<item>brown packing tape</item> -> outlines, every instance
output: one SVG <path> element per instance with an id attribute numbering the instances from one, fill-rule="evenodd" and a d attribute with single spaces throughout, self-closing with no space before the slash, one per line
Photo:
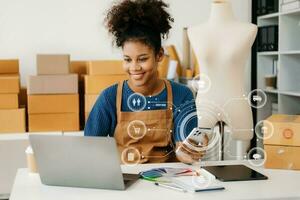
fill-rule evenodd
<path id="1" fill-rule="evenodd" d="M 70 55 L 66 54 L 38 54 L 37 57 L 37 74 L 40 75 L 52 75 L 65 74 L 69 74 L 70 72 Z"/>
<path id="2" fill-rule="evenodd" d="M 18 94 L 20 90 L 20 79 L 19 75 L 13 74 L 15 75 L 0 75 L 0 94 Z"/>
<path id="3" fill-rule="evenodd" d="M 19 60 L 17 59 L 6 59 L 8 60 L 4 59 L 6 60 L 0 60 L 0 74 L 18 74 L 19 72 Z"/>
<path id="4" fill-rule="evenodd" d="M 86 113 L 91 111 L 100 94 L 98 95 L 86 94 L 85 97 L 85 111 Z"/>
<path id="5" fill-rule="evenodd" d="M 47 75 L 33 76 L 29 76 L 27 80 L 27 92 L 29 95 L 34 94 L 74 94 L 78 93 L 78 75 L 76 74 L 70 74 L 66 75 Z"/>
<path id="6" fill-rule="evenodd" d="M 123 68 L 123 61 L 119 60 L 100 60 L 96 61 L 90 61 L 88 65 L 88 74 L 91 75 L 123 75 L 126 73 Z"/>
<path id="7" fill-rule="evenodd" d="M 127 75 L 89 75 L 85 76 L 85 94 L 98 94 L 102 91 L 108 87 L 113 85 L 119 82 L 127 79 Z"/>
<path id="8" fill-rule="evenodd" d="M 47 131 L 79 131 L 79 114 L 77 113 L 56 113 L 54 114 L 29 114 L 28 118 L 29 122 L 29 131 L 32 132 L 37 132 L 42 131 L 40 132 Z"/>
<path id="9" fill-rule="evenodd" d="M 0 110 L 0 133 L 17 133 L 24 132 L 26 131 L 25 114 L 25 109 L 23 108 L 19 109 L 10 109 Z"/>
<path id="10" fill-rule="evenodd" d="M 17 109 L 19 104 L 18 98 L 18 94 L 0 94 L 0 109 Z"/>
<path id="11" fill-rule="evenodd" d="M 46 114 L 55 113 L 79 113 L 79 95 L 77 94 L 61 95 L 57 95 L 53 94 L 55 95 L 28 95 L 28 113 L 31 114 L 37 114 L 48 113 Z"/>

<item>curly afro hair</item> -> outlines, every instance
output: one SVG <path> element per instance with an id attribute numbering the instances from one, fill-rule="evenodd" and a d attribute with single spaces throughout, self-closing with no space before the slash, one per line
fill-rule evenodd
<path id="1" fill-rule="evenodd" d="M 108 12 L 105 19 L 105 24 L 108 30 L 108 32 L 112 34 L 114 38 L 114 41 L 117 47 L 123 47 L 124 43 L 128 41 L 139 41 L 153 48 L 156 54 L 160 51 L 161 47 L 161 40 L 166 38 L 171 28 L 171 23 L 175 21 L 166 10 L 169 6 L 161 0 L 123 0 L 123 1 L 112 6 L 112 7 Z"/>

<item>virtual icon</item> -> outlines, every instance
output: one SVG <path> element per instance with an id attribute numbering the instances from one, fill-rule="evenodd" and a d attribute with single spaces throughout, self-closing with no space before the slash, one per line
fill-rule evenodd
<path id="1" fill-rule="evenodd" d="M 131 122 L 130 122 L 127 128 L 127 132 L 130 137 L 135 140 L 139 140 L 143 138 L 146 134 L 147 132 L 147 128 L 144 122 L 139 120 L 135 120 Z"/>
<path id="2" fill-rule="evenodd" d="M 254 95 L 253 97 L 253 101 L 256 102 L 261 102 L 262 101 L 262 97 L 257 95 Z"/>
<path id="3" fill-rule="evenodd" d="M 254 154 L 253 157 L 255 160 L 258 160 L 262 158 L 263 157 L 259 154 Z"/>
<path id="4" fill-rule="evenodd" d="M 141 101 L 138 97 L 137 102 L 137 106 L 140 106 L 141 102 Z"/>
<path id="5" fill-rule="evenodd" d="M 122 152 L 121 157 L 122 162 L 127 165 L 132 165 L 130 166 L 134 165 L 139 164 L 141 157 L 141 155 L 138 149 L 134 147 L 129 147 L 125 148 Z"/>
<path id="6" fill-rule="evenodd" d="M 266 134 L 268 132 L 268 128 L 264 126 L 261 128 L 263 134 Z"/>
<path id="7" fill-rule="evenodd" d="M 267 154 L 264 149 L 263 149 L 259 147 L 255 147 L 253 148 L 248 152 L 247 157 L 248 162 L 253 166 L 263 166 L 265 162 L 267 159 Z"/>
<path id="8" fill-rule="evenodd" d="M 139 127 L 135 127 L 133 124 L 134 131 L 136 135 L 139 135 L 140 133 L 141 128 Z"/>
<path id="9" fill-rule="evenodd" d="M 274 128 L 272 124 L 271 122 L 270 124 L 270 122 L 266 120 L 261 120 L 263 121 L 259 121 L 256 125 L 255 128 L 255 132 L 258 139 L 265 140 L 271 138 L 274 132 Z"/>
<path id="10" fill-rule="evenodd" d="M 134 160 L 134 153 L 130 152 L 129 152 L 127 156 L 127 161 L 129 162 L 133 162 Z"/>
<path id="11" fill-rule="evenodd" d="M 257 109 L 261 108 L 266 105 L 267 100 L 267 96 L 264 91 L 260 89 L 258 89 L 251 91 L 248 95 L 248 102 L 250 106 Z"/>
<path id="12" fill-rule="evenodd" d="M 145 106 L 146 108 L 147 101 L 146 103 L 146 99 L 142 94 L 136 93 L 132 94 L 131 94 L 127 100 L 127 104 L 130 110 L 136 112 L 136 111 L 140 111 L 144 110 Z"/>

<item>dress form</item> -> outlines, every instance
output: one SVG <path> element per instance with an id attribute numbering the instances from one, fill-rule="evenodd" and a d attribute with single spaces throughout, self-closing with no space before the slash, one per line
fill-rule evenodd
<path id="1" fill-rule="evenodd" d="M 196 99 L 196 104 L 201 107 L 202 102 L 212 102 L 224 111 L 225 115 L 220 116 L 219 120 L 225 122 L 230 128 L 230 133 L 231 141 L 227 158 L 232 159 L 240 159 L 244 157 L 250 145 L 250 141 L 253 136 L 253 123 L 251 107 L 248 103 L 247 96 L 244 86 L 244 74 L 246 63 L 257 33 L 257 26 L 249 23 L 240 22 L 235 18 L 229 1 L 223 0 L 212 0 L 211 14 L 208 21 L 202 24 L 188 28 L 188 36 L 197 59 L 201 68 L 201 73 L 205 74 L 210 79 L 211 85 L 209 90 L 204 93 L 198 92 Z M 205 127 L 209 126 L 205 120 L 200 120 L 199 125 Z M 206 118 L 203 115 L 198 117 Z"/>

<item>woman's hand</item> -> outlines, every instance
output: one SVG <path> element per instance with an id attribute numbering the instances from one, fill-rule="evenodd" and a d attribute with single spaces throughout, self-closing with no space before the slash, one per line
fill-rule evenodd
<path id="1" fill-rule="evenodd" d="M 195 147 L 195 148 L 192 149 L 192 148 L 182 142 L 177 142 L 176 145 L 176 156 L 178 160 L 184 163 L 191 164 L 192 164 L 199 161 L 205 155 L 206 151 L 204 150 L 197 151 L 197 148 L 200 149 L 207 146 L 208 144 L 209 139 L 208 138 L 206 134 L 204 139 L 203 146 L 199 147 L 194 141 L 190 140 L 189 139 L 189 144 Z"/>

